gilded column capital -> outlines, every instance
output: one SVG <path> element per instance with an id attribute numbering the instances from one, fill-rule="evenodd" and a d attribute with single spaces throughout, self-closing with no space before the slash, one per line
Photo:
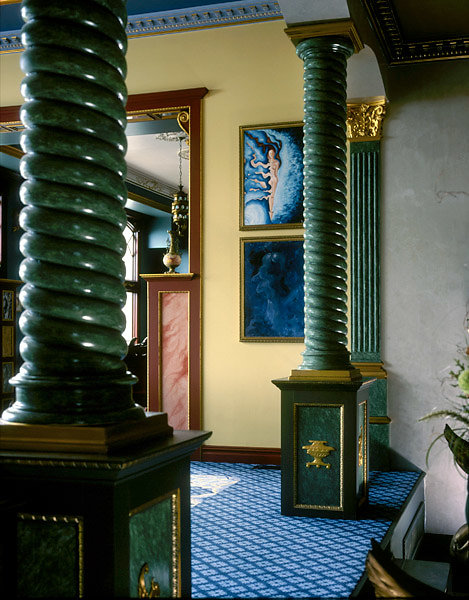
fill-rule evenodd
<path id="1" fill-rule="evenodd" d="M 378 97 L 369 101 L 359 102 L 347 102 L 347 139 L 350 141 L 377 141 L 381 139 L 382 133 L 382 125 L 386 112 L 386 101 L 385 97 Z"/>
<path id="2" fill-rule="evenodd" d="M 318 37 L 329 37 L 329 36 L 349 38 L 352 43 L 355 52 L 362 50 L 364 46 L 352 20 L 348 19 L 340 19 L 331 21 L 309 23 L 288 27 L 284 30 L 295 46 L 303 40 Z"/>

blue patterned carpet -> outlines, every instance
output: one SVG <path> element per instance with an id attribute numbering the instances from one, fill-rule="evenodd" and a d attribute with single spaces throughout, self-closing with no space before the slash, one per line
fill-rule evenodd
<path id="1" fill-rule="evenodd" d="M 386 533 L 394 516 L 402 505 L 419 477 L 419 472 L 372 472 L 370 480 L 370 506 L 365 516 L 359 520 L 315 519 L 300 517 L 285 517 L 280 514 L 280 470 L 260 468 L 244 464 L 193 462 L 191 466 L 191 482 L 193 498 L 197 497 L 192 508 L 192 591 L 195 598 L 347 598 L 353 591 L 363 572 L 371 537 L 380 541 Z"/>

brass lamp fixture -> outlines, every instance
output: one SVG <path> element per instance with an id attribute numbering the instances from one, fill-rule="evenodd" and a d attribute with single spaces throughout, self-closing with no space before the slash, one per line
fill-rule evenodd
<path id="1" fill-rule="evenodd" d="M 168 232 L 169 240 L 167 251 L 163 257 L 163 262 L 168 269 L 167 273 L 176 273 L 175 269 L 181 264 L 180 242 L 188 228 L 189 210 L 189 201 L 188 194 L 183 190 L 182 179 L 182 158 L 188 158 L 187 151 L 182 151 L 182 142 L 185 137 L 187 140 L 187 134 L 177 134 L 167 133 L 165 134 L 160 134 L 158 138 L 170 141 L 179 140 L 179 187 L 178 191 L 174 193 L 171 208 L 172 217 L 171 228 Z"/>
<path id="2" fill-rule="evenodd" d="M 183 190 L 182 181 L 182 138 L 180 135 L 179 140 L 179 150 L 178 154 L 179 158 L 179 189 L 173 196 L 173 200 L 171 209 L 173 217 L 173 224 L 175 225 L 177 233 L 180 237 L 185 233 L 188 224 L 189 206 L 189 201 L 188 194 Z"/>

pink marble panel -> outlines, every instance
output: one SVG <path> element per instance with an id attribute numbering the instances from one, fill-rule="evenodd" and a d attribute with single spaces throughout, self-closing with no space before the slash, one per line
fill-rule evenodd
<path id="1" fill-rule="evenodd" d="M 189 292 L 160 292 L 160 366 L 162 410 L 167 413 L 170 425 L 176 430 L 189 429 L 189 364 L 188 360 L 189 354 L 189 318 L 188 314 L 189 304 Z"/>

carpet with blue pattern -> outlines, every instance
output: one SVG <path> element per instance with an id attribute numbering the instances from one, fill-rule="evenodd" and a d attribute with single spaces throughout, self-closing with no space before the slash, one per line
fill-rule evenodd
<path id="1" fill-rule="evenodd" d="M 360 520 L 323 519 L 300 517 L 285 517 L 280 514 L 280 469 L 244 464 L 191 462 L 192 593 L 195 598 L 348 598 L 356 586 L 364 570 L 366 556 L 371 546 L 370 539 L 382 540 L 391 524 L 393 517 L 404 503 L 419 476 L 417 472 L 372 472 L 370 476 L 369 508 Z"/>

